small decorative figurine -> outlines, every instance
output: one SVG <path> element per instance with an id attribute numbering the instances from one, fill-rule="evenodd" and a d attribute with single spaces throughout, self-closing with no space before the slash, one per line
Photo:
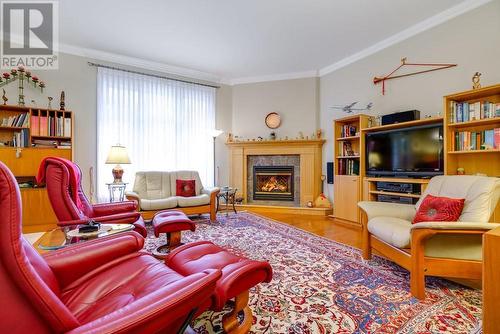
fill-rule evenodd
<path id="1" fill-rule="evenodd" d="M 472 78 L 473 85 L 473 89 L 477 89 L 481 88 L 480 79 L 480 77 L 482 74 L 478 72 L 476 72 Z"/>
<path id="2" fill-rule="evenodd" d="M 34 107 L 36 107 L 36 102 L 33 98 L 30 102 L 31 102 L 31 106 Z"/>
<path id="3" fill-rule="evenodd" d="M 457 175 L 465 175 L 465 169 L 461 167 L 457 168 Z"/>
<path id="4" fill-rule="evenodd" d="M 3 105 L 6 105 L 8 100 L 8 97 L 7 99 L 5 89 L 3 89 L 3 93 L 2 100 L 4 101 Z"/>
<path id="5" fill-rule="evenodd" d="M 54 98 L 49 96 L 48 99 L 48 105 L 47 109 L 51 110 L 52 109 L 52 105 L 51 104 L 53 99 Z"/>
<path id="6" fill-rule="evenodd" d="M 312 201 L 308 201 L 306 205 L 307 205 L 308 208 L 313 208 L 313 202 Z"/>
<path id="7" fill-rule="evenodd" d="M 269 136 L 270 140 L 276 140 L 276 133 L 275 132 L 271 132 Z"/>
<path id="8" fill-rule="evenodd" d="M 227 136 L 227 142 L 233 142 L 233 135 L 232 133 L 228 133 Z"/>
<path id="9" fill-rule="evenodd" d="M 65 92 L 63 91 L 61 91 L 60 100 L 60 110 L 63 111 L 65 110 Z"/>
<path id="10" fill-rule="evenodd" d="M 316 131 L 316 135 L 317 139 L 321 139 L 322 137 L 322 131 L 321 129 L 317 129 Z"/>

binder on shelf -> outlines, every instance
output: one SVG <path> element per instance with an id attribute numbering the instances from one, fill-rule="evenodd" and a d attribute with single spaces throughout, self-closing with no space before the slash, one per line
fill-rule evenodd
<path id="1" fill-rule="evenodd" d="M 71 131 L 72 125 L 71 118 L 67 117 L 65 118 L 64 119 L 64 137 L 71 137 Z"/>

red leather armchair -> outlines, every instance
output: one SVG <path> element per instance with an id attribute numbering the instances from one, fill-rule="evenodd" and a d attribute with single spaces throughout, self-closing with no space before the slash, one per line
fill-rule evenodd
<path id="1" fill-rule="evenodd" d="M 75 245 L 41 256 L 21 235 L 21 206 L 19 189 L 13 175 L 4 164 L 0 162 L 0 280 L 0 328 L 13 334 L 66 333 L 178 333 L 193 314 L 200 312 L 199 306 L 204 305 L 213 293 L 221 272 L 217 270 L 207 270 L 185 277 L 141 250 L 145 239 L 133 231 Z"/>
<path id="2" fill-rule="evenodd" d="M 135 225 L 135 231 L 140 233 L 143 237 L 147 237 L 147 231 L 141 215 L 136 211 L 137 205 L 134 201 L 130 201 L 115 203 L 91 204 L 84 193 L 81 184 L 81 170 L 76 164 L 68 160 L 60 158 L 45 158 L 40 165 L 37 182 L 46 184 L 48 195 L 54 211 L 59 221 L 58 226 L 73 225 L 75 220 L 90 219 L 98 222 L 107 223 L 130 223 Z"/>

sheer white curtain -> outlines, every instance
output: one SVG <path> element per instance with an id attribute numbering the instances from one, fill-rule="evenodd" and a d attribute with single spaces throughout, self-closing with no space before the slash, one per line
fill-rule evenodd
<path id="1" fill-rule="evenodd" d="M 211 132 L 215 127 L 215 88 L 99 67 L 97 79 L 97 193 L 99 200 L 107 199 L 107 189 L 105 183 L 112 182 L 111 170 L 114 166 L 105 164 L 110 147 L 118 143 L 128 148 L 131 164 L 122 166 L 125 171 L 123 179 L 132 187 L 136 171 L 162 171 L 184 169 L 197 170 L 205 187 L 213 185 L 213 145 Z"/>

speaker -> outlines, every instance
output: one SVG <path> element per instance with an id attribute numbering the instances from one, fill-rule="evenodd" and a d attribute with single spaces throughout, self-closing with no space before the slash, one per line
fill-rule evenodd
<path id="1" fill-rule="evenodd" d="M 385 125 L 399 123 L 417 120 L 421 119 L 420 118 L 420 111 L 418 110 L 408 110 L 410 111 L 406 111 L 385 115 L 383 115 L 381 121 L 382 125 Z"/>
<path id="2" fill-rule="evenodd" d="M 327 183 L 329 184 L 333 184 L 334 182 L 334 169 L 333 162 L 327 162 Z"/>

